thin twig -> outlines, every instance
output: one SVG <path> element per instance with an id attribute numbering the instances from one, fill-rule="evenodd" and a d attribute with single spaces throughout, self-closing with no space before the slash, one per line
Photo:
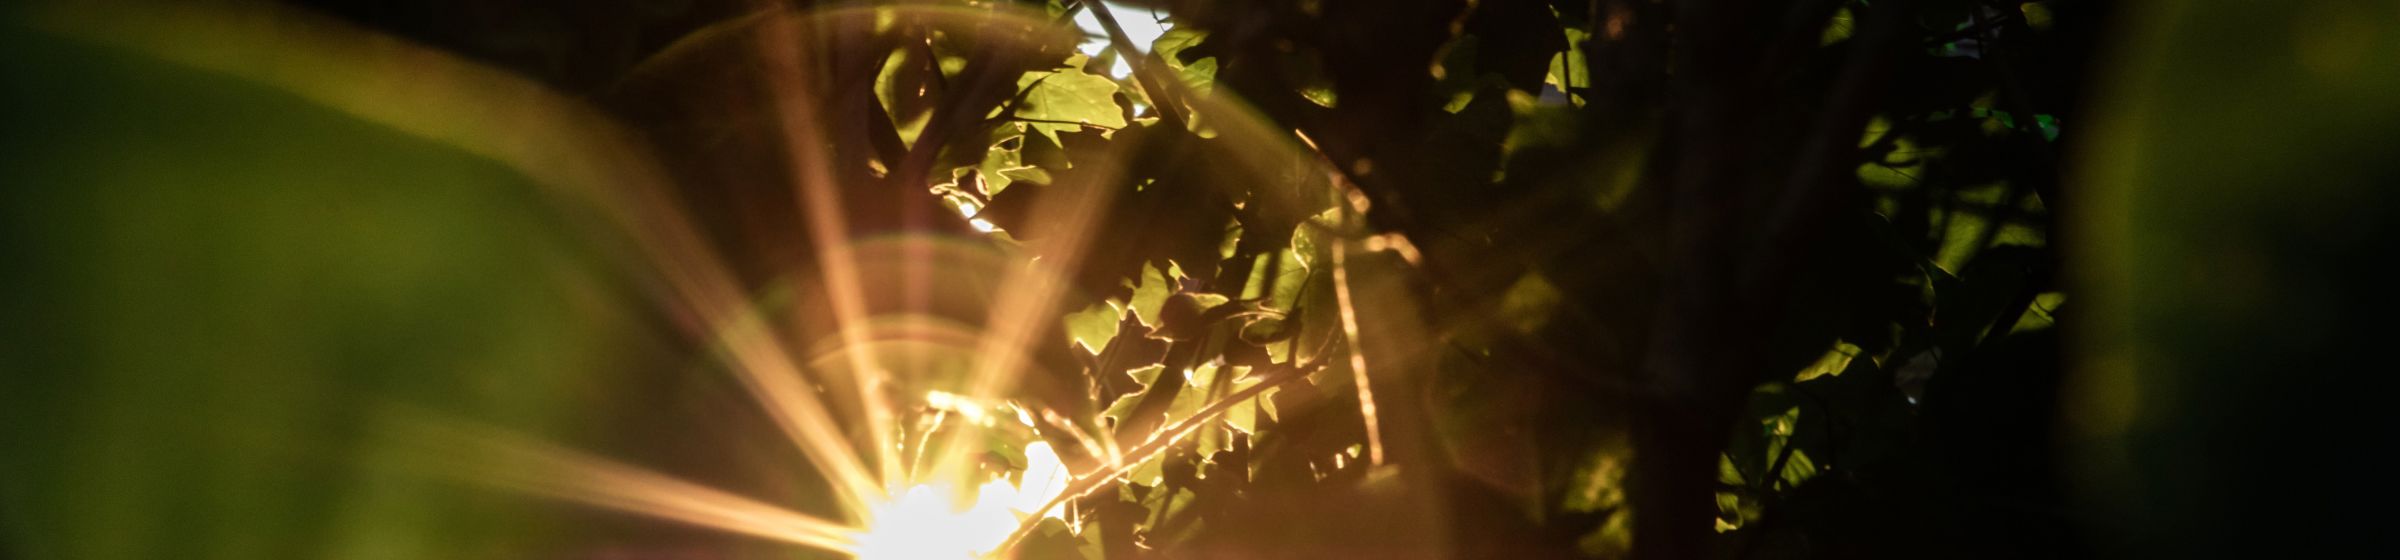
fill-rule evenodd
<path id="1" fill-rule="evenodd" d="M 1791 441 L 1792 436 L 1787 436 L 1783 448 L 1776 458 L 1762 475 L 1760 482 L 1759 489 L 1768 492 L 1776 491 L 1778 486 L 1784 479 L 1783 473 L 1797 448 L 1796 444 Z M 1795 428 L 1794 435 L 1798 432 Z"/>
<path id="2" fill-rule="evenodd" d="M 1075 478 L 1061 494 L 1028 514 L 1024 521 L 993 553 L 1005 554 L 1028 536 L 1047 513 L 1070 501 L 1083 497 L 1130 471 L 1135 467 L 1167 450 L 1187 436 L 1212 422 L 1236 405 L 1260 395 L 1265 391 L 1308 376 L 1323 367 L 1321 363 L 1310 363 L 1280 371 L 1252 386 L 1235 392 L 1211 403 L 1180 422 L 1154 433 L 1150 440 L 1130 451 L 1117 461 Z"/>
<path id="3" fill-rule="evenodd" d="M 1346 241 L 1336 240 L 1332 248 L 1333 282 L 1343 331 L 1350 347 L 1347 353 L 1359 399 L 1359 407 L 1364 424 L 1370 465 L 1381 465 L 1384 461 L 1384 448 L 1381 438 L 1379 415 L 1371 387 L 1353 298 L 1349 285 L 1346 261 Z"/>
<path id="4" fill-rule="evenodd" d="M 1366 436 L 1366 446 L 1372 466 L 1384 463 L 1384 451 L 1377 408 L 1373 395 L 1348 279 L 1345 247 L 1349 240 L 1337 234 L 1331 248 L 1333 284 L 1345 339 L 1349 345 L 1347 353 L 1360 403 L 1360 410 Z M 1337 203 L 1341 209 L 1345 227 L 1349 226 L 1352 219 L 1364 220 L 1348 197 L 1355 196 L 1362 200 L 1368 199 L 1365 193 L 1307 134 L 1295 130 L 1295 135 L 1318 156 L 1319 162 L 1326 167 L 1329 180 L 1346 200 Z"/>
<path id="5" fill-rule="evenodd" d="M 1119 127 L 1113 127 L 1077 121 L 1071 121 L 1017 117 L 1005 117 L 1006 121 L 1031 123 L 1050 124 L 1075 125 L 1084 127 L 1108 130 L 1119 130 Z"/>
<path id="6" fill-rule="evenodd" d="M 1931 46 L 1941 45 L 1971 38 L 1986 40 L 1991 39 L 1985 34 L 2022 18 L 2022 13 L 2011 13 L 2000 17 L 1987 20 L 1975 25 L 1928 38 L 1925 44 Z"/>
<path id="7" fill-rule="evenodd" d="M 1109 36 L 1112 48 L 1122 57 L 1132 70 L 1136 83 L 1150 99 L 1163 120 L 1180 128 L 1186 126 L 1186 120 L 1180 112 L 1182 105 L 1176 102 L 1173 95 L 1156 72 L 1151 55 L 1136 48 L 1103 0 L 1090 0 L 1082 3 L 1088 8 Z"/>

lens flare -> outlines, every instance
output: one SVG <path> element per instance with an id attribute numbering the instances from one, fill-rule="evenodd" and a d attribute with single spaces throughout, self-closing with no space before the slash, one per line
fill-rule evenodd
<path id="1" fill-rule="evenodd" d="M 866 529 L 853 536 L 853 553 L 859 560 L 972 560 L 997 550 L 1019 526 L 1022 519 L 1058 496 L 1068 485 L 1068 473 L 1048 444 L 1036 441 L 1025 448 L 1027 467 L 1017 483 L 998 478 L 980 485 L 972 502 L 960 507 L 954 487 L 944 483 L 919 484 L 892 493 L 890 501 L 869 504 Z M 1055 510 L 1049 516 L 1062 517 Z"/>
<path id="2" fill-rule="evenodd" d="M 854 239 L 821 139 L 828 134 L 806 82 L 812 59 L 786 46 L 817 40 L 804 31 L 874 21 L 895 8 L 856 8 L 805 14 L 774 10 L 728 22 L 723 29 L 759 27 L 759 34 L 703 33 L 668 48 L 643 68 L 706 60 L 693 53 L 710 41 L 745 36 L 769 70 L 777 101 L 774 124 L 785 128 L 795 193 L 820 270 L 814 271 L 832 325 L 798 328 L 762 306 L 679 193 L 674 179 L 640 134 L 589 103 L 471 61 L 312 17 L 265 8 L 127 8 L 119 15 L 65 14 L 51 25 L 80 36 L 284 89 L 312 102 L 506 164 L 539 184 L 566 209 L 592 213 L 629 242 L 636 276 L 694 347 L 713 352 L 769 421 L 825 478 L 839 511 L 820 517 L 498 429 L 411 412 L 380 421 L 386 437 L 376 456 L 437 476 L 875 560 L 998 556 L 1033 531 L 1037 516 L 1065 520 L 1068 501 L 1102 488 L 1276 384 L 1305 378 L 1322 364 L 1296 364 L 1209 402 L 1191 415 L 1149 433 L 1092 433 L 1055 410 L 1009 403 L 1006 396 L 1035 365 L 1034 352 L 1074 288 L 1073 276 L 1094 244 L 1114 242 L 1102 228 L 1131 155 L 1102 147 L 1070 180 L 1045 187 L 1076 196 L 1041 196 L 1030 211 L 1053 233 L 1024 241 L 1021 254 L 968 267 L 930 258 L 943 246 Z M 1257 148 L 1232 151 L 1225 162 L 1261 178 L 1284 177 L 1321 161 L 1234 99 L 1190 95 L 1179 80 L 1160 83 L 1209 118 L 1210 132 Z M 971 338 L 882 340 L 875 329 L 911 327 L 879 303 L 933 280 L 933 270 L 982 310 L 984 331 Z M 1072 438 L 1099 464 L 1073 477 L 1049 444 L 1037 441 L 1024 446 L 1025 468 L 1015 476 L 981 480 L 910 474 L 919 463 L 932 473 L 955 473 L 1010 418 L 1044 435 Z M 954 346 L 972 357 L 958 392 L 929 391 L 923 403 L 893 402 L 907 381 L 931 379 L 892 345 Z M 1022 23 L 1021 45 L 1045 45 L 1044 34 L 1059 31 L 1042 17 L 976 8 L 913 7 L 907 13 L 923 25 L 997 30 L 996 20 Z M 908 446 L 905 415 L 918 409 L 966 420 Z M 835 351 L 803 352 L 791 343 L 810 333 L 831 333 Z M 993 232 L 974 204 L 952 202 L 972 229 Z M 911 154 L 925 173 L 939 148 L 921 140 Z M 928 313 L 904 304 L 898 316 Z M 932 460 L 902 460 L 911 450 Z M 922 328 L 927 338 L 952 331 Z"/>

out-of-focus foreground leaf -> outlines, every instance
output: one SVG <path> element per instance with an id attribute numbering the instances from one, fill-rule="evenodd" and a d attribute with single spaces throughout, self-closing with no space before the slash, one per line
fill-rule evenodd
<path id="1" fill-rule="evenodd" d="M 584 376 L 625 355 L 612 341 L 626 323 L 596 265 L 530 180 L 496 162 L 341 113 L 271 87 L 27 29 L 0 18 L 0 184 L 0 380 L 0 556 L 31 558 L 513 558 L 547 548 L 558 533 L 544 506 L 477 493 L 385 469 L 366 442 L 377 415 L 390 406 L 418 406 L 529 430 L 571 426 L 578 405 L 610 394 Z"/>
<path id="2" fill-rule="evenodd" d="M 2393 385 L 2386 349 L 2400 305 L 2393 297 L 2390 258 L 2400 254 L 2400 169 L 2389 153 L 2400 137 L 2400 2 L 2324 0 L 2267 4 L 2154 2 L 2132 24 L 2121 72 L 2111 75 L 2106 121 L 2080 174 L 2082 209 L 2075 210 L 2079 279 L 2091 303 L 2075 312 L 2085 334 L 2075 383 L 2067 389 L 2071 432 L 2079 445 L 2084 498 L 2125 538 L 2103 542 L 2117 552 L 2160 557 L 2300 556 L 2377 549 L 2395 492 L 2378 474 Z"/>

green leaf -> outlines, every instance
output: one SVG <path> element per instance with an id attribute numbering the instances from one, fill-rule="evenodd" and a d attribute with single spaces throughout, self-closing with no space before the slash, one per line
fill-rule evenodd
<path id="1" fill-rule="evenodd" d="M 1208 57 L 1176 69 L 1178 76 L 1183 79 L 1193 92 L 1204 95 L 1213 90 L 1214 76 L 1217 71 L 1217 59 L 1213 57 Z"/>
<path id="2" fill-rule="evenodd" d="M 1069 315 L 1065 318 L 1067 331 L 1076 343 L 1080 344 L 1088 351 L 1098 354 L 1118 334 L 1117 330 L 1124 312 L 1116 303 L 1104 300 L 1097 302 L 1083 310 Z"/>
<path id="3" fill-rule="evenodd" d="M 919 71 L 926 61 L 916 59 L 910 50 L 898 49 L 889 55 L 875 79 L 873 89 L 878 100 L 891 118 L 903 144 L 913 142 L 929 120 L 932 112 L 918 89 L 925 77 Z"/>
<path id="4" fill-rule="evenodd" d="M 1186 64 L 1179 56 L 1183 51 L 1197 45 L 1207 37 L 1207 32 L 1186 28 L 1175 28 L 1162 33 L 1151 45 L 1151 51 L 1166 61 L 1170 66 L 1179 68 Z"/>
<path id="5" fill-rule="evenodd" d="M 1946 271 L 1957 274 L 1974 258 L 1992 247 L 2007 245 L 2042 247 L 2046 245 L 2046 233 L 2042 228 L 2015 220 L 2002 224 L 1997 232 L 1991 233 L 1988 246 L 1977 244 L 1985 239 L 1986 229 L 1994 226 L 1986 215 L 2004 205 L 2016 205 L 2017 217 L 2036 215 L 2042 211 L 2037 197 L 2024 196 L 2021 202 L 2003 200 L 2012 190 L 2005 182 L 1958 188 L 1955 194 L 1958 206 L 1994 209 L 1990 210 L 1963 208 L 1935 215 L 1934 219 L 1944 227 L 1940 247 L 1934 262 Z"/>
<path id="6" fill-rule="evenodd" d="M 1115 419 L 1121 422 L 1130 415 L 1151 386 L 1165 369 L 1163 365 L 1152 365 L 1146 367 L 1130 370 L 1125 373 L 1142 385 L 1144 390 L 1131 392 L 1121 396 L 1101 414 L 1106 417 Z"/>
<path id="7" fill-rule="evenodd" d="M 1577 89 L 1590 87 L 1589 66 L 1584 49 L 1584 45 L 1591 34 L 1585 30 L 1569 27 L 1564 30 L 1568 40 L 1569 49 L 1553 56 L 1544 82 L 1568 94 L 1573 104 L 1581 106 L 1583 102 L 1582 96 L 1574 93 Z"/>
<path id="8" fill-rule="evenodd" d="M 1002 170 L 996 174 L 1006 180 L 1003 185 L 1018 182 L 1026 182 L 1040 184 L 1050 184 L 1053 180 L 1049 172 L 1037 167 L 1018 167 Z M 995 187 L 994 192 L 999 191 Z"/>
<path id="9" fill-rule="evenodd" d="M 1854 18 L 1852 12 L 1846 7 L 1837 10 L 1820 34 L 1820 45 L 1830 45 L 1847 39 L 1853 34 Z"/>
<path id="10" fill-rule="evenodd" d="M 1028 170 L 1039 171 L 1025 165 L 1021 157 L 1024 129 L 1020 126 L 999 126 L 986 150 L 983 160 L 975 167 L 984 180 L 980 194 L 988 196 L 999 193 L 1014 182 L 1029 179 L 1024 173 Z M 1048 176 L 1044 175 L 1034 182 L 1046 183 Z"/>
<path id="11" fill-rule="evenodd" d="M 1596 453 L 1579 463 L 1564 494 L 1561 506 L 1564 511 L 1589 513 L 1619 506 L 1625 500 L 1623 480 L 1626 473 L 1624 461 L 1614 454 L 1606 453 Z"/>
<path id="12" fill-rule="evenodd" d="M 1160 270 L 1155 264 L 1145 264 L 1142 268 L 1142 275 L 1139 282 L 1134 288 L 1133 295 L 1127 305 L 1145 325 L 1155 327 L 1161 325 L 1161 312 L 1166 300 L 1174 291 L 1174 279 L 1169 271 Z"/>
<path id="13" fill-rule="evenodd" d="M 1171 424 L 1189 416 L 1205 404 L 1207 388 L 1214 380 L 1218 369 L 1212 366 L 1199 366 L 1183 374 L 1185 379 L 1185 390 L 1178 392 L 1166 411 L 1167 423 Z"/>
<path id="14" fill-rule="evenodd" d="M 1817 466 L 1804 450 L 1793 449 L 1783 471 L 1780 475 L 1786 489 L 1793 488 L 1818 474 L 1819 470 Z"/>
<path id="15" fill-rule="evenodd" d="M 1238 402 L 1227 410 L 1223 417 L 1227 426 L 1245 433 L 1256 434 L 1259 430 L 1260 405 L 1269 401 L 1274 389 L 1269 389 L 1256 397 Z M 1258 378 L 1245 378 L 1251 376 L 1246 375 L 1233 379 L 1228 392 L 1237 392 L 1254 386 L 1263 380 Z"/>
<path id="16" fill-rule="evenodd" d="M 1800 371 L 1795 377 L 1795 381 L 1807 381 L 1821 376 L 1838 375 L 1849 367 L 1851 361 L 1863 352 L 1861 347 L 1846 341 L 1836 341 L 1833 348 L 1829 350 L 1815 362 Z"/>
<path id="17" fill-rule="evenodd" d="M 1198 46 L 1207 36 L 1207 32 L 1185 28 L 1169 29 L 1152 42 L 1151 51 L 1194 92 L 1203 95 L 1213 90 L 1214 76 L 1217 72 L 1218 64 L 1216 57 L 1202 57 L 1194 60 L 1186 61 L 1183 56 L 1184 51 Z"/>
<path id="18" fill-rule="evenodd" d="M 1498 312 L 1500 321 L 1522 333 L 1534 333 L 1548 323 L 1553 313 L 1563 300 L 1563 293 L 1539 273 L 1528 273 L 1522 277 L 1503 294 Z"/>
<path id="19" fill-rule="evenodd" d="M 1734 486 L 1745 486 L 1743 474 L 1734 462 L 1730 455 L 1720 454 L 1720 461 L 1718 483 Z"/>
<path id="20" fill-rule="evenodd" d="M 2046 292 L 2037 295 L 2033 303 L 2026 310 L 2024 314 L 2012 329 L 2010 334 L 2038 330 L 2054 326 L 2055 320 L 2053 313 L 2067 300 L 2063 292 Z"/>
<path id="21" fill-rule="evenodd" d="M 1119 86 L 1107 77 L 1086 73 L 1078 68 L 1068 67 L 1048 72 L 1029 72 L 1020 77 L 1018 86 L 1025 99 L 1016 112 L 1017 118 L 1043 122 L 1028 122 L 1028 128 L 1057 142 L 1059 132 L 1070 132 L 1080 129 L 1079 123 L 1114 129 L 1126 126 L 1123 114 L 1114 99 Z"/>

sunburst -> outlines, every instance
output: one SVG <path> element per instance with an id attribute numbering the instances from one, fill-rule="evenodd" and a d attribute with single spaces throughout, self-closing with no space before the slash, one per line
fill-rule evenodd
<path id="1" fill-rule="evenodd" d="M 869 325 L 885 319 L 867 305 L 875 285 L 861 273 L 859 241 L 848 238 L 839 187 L 815 147 L 822 136 L 795 49 L 807 22 L 882 17 L 895 9 L 947 24 L 1050 29 L 1056 22 L 993 10 L 915 7 L 808 14 L 768 12 L 739 23 L 757 26 L 755 50 L 777 92 L 779 122 L 793 149 L 786 160 L 820 267 L 815 273 L 835 322 L 835 351 L 804 354 L 759 310 L 672 195 L 665 175 L 635 136 L 584 104 L 498 71 L 312 16 L 267 8 L 126 8 L 111 11 L 61 10 L 46 20 L 57 29 L 287 89 L 312 101 L 512 165 L 560 198 L 595 210 L 626 233 L 664 289 L 659 298 L 672 316 L 687 319 L 778 429 L 820 472 L 840 508 L 838 519 L 821 518 L 520 435 L 423 412 L 388 414 L 389 453 L 421 458 L 436 471 L 474 483 L 870 559 L 973 558 L 1006 552 L 1040 519 L 1070 517 L 1064 503 L 1104 486 L 1240 403 L 1308 372 L 1300 367 L 1260 379 L 1117 449 L 1114 438 L 1064 433 L 1098 452 L 1077 474 L 1042 440 L 1019 441 L 1027 464 L 1012 475 L 969 474 L 970 443 L 1005 422 L 1029 432 L 1060 429 L 1052 411 L 1010 401 L 1005 392 L 1025 373 L 1030 347 L 1071 289 L 1065 279 L 1092 239 L 1110 189 L 1081 189 L 1096 196 L 1047 197 L 1035 213 L 1059 232 L 1000 262 L 1000 283 L 979 334 L 963 346 L 973 366 L 956 391 L 899 388 Z M 1230 163 L 1270 177 L 1307 152 L 1236 105 L 1222 100 L 1192 100 L 1209 108 L 1216 135 L 1248 138 L 1251 149 Z M 907 410 L 936 410 L 937 437 L 906 441 Z M 852 392 L 856 419 L 827 403 L 822 388 L 836 374 Z M 1103 157 L 1081 180 L 1110 182 L 1116 158 Z M 179 49 L 184 43 L 217 45 L 205 50 Z"/>

